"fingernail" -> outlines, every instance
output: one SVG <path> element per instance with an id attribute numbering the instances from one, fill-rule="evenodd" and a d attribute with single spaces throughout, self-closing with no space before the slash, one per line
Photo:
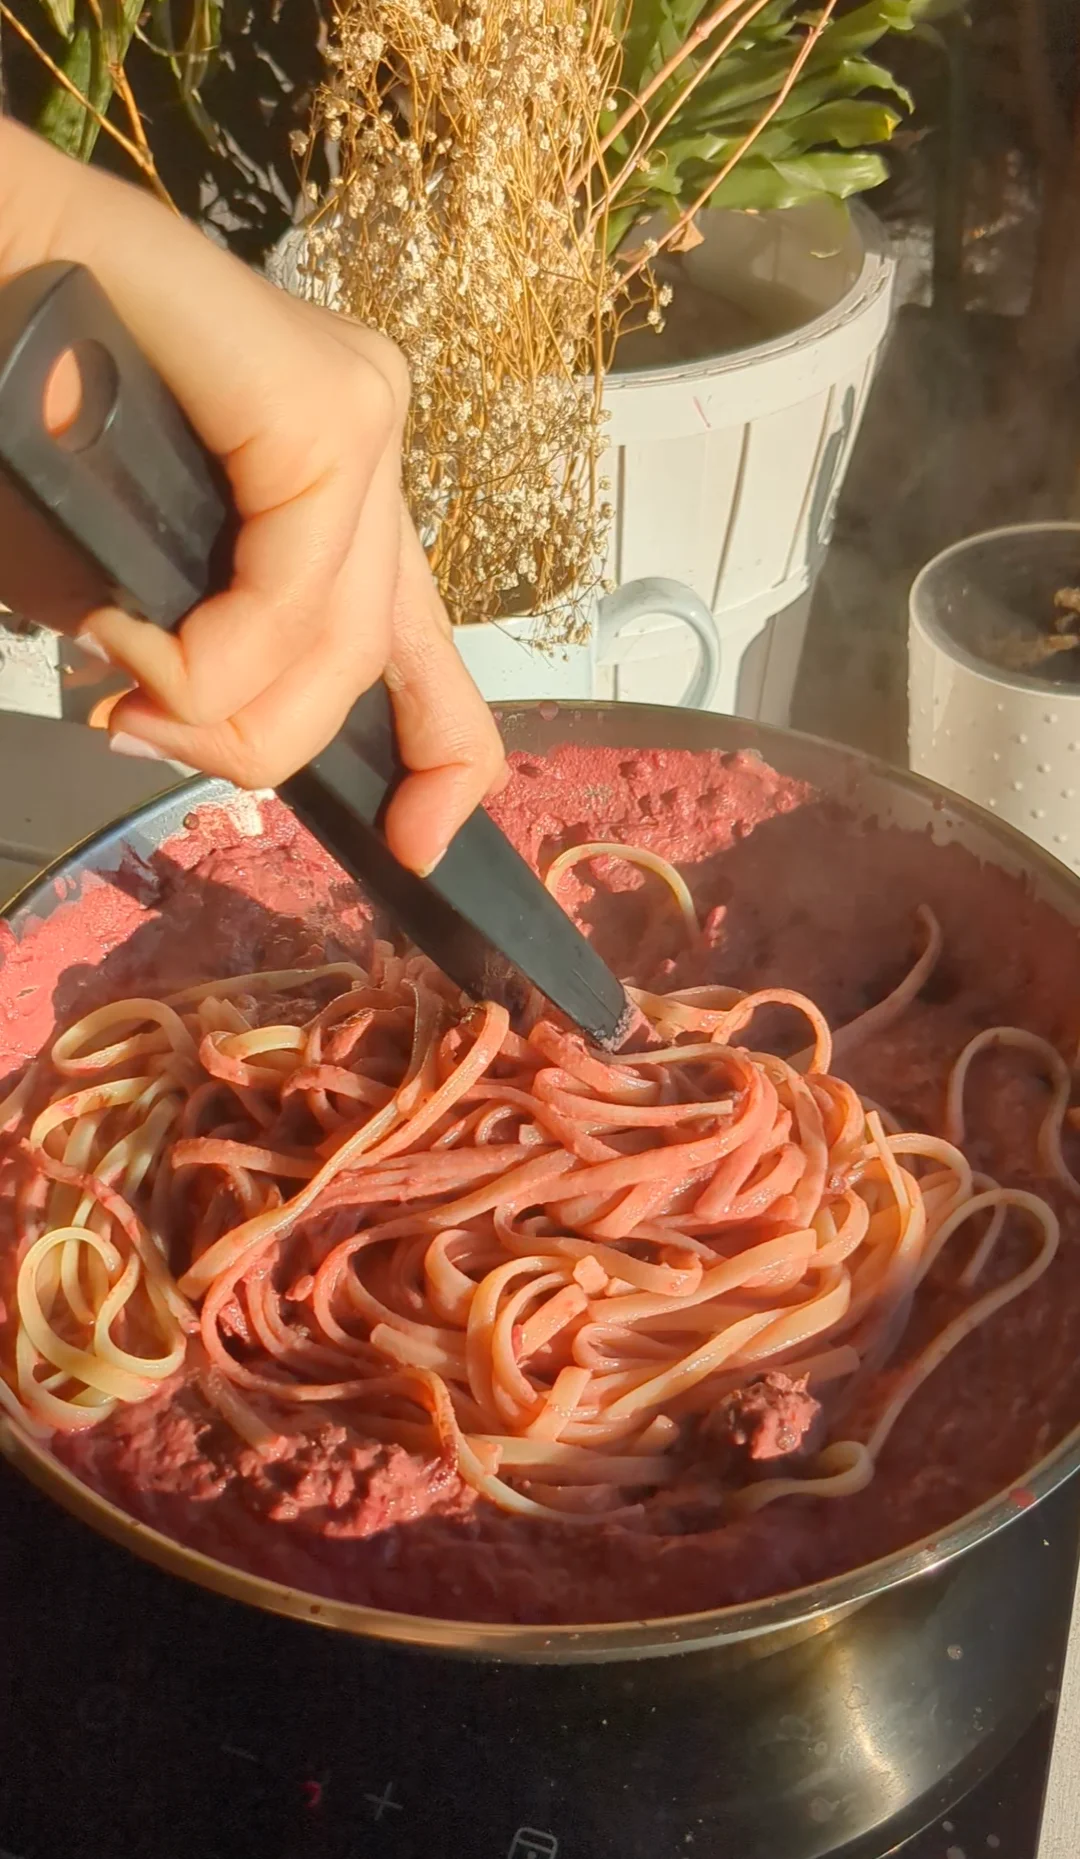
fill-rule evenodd
<path id="1" fill-rule="evenodd" d="M 91 710 L 87 720 L 89 727 L 107 731 L 113 711 L 124 697 L 129 694 L 130 687 L 119 691 L 112 692 L 98 700 Z"/>
<path id="2" fill-rule="evenodd" d="M 84 632 L 76 635 L 76 643 L 81 651 L 86 655 L 107 665 L 112 663 L 108 652 L 99 640 L 91 632 Z"/>
<path id="3" fill-rule="evenodd" d="M 112 751 L 134 758 L 160 761 L 166 759 L 161 751 L 149 743 L 128 733 L 120 731 L 110 737 L 109 746 Z"/>
<path id="4" fill-rule="evenodd" d="M 424 881 L 436 870 L 445 855 L 447 848 L 443 847 L 433 859 L 425 865 L 416 868 L 416 875 Z"/>

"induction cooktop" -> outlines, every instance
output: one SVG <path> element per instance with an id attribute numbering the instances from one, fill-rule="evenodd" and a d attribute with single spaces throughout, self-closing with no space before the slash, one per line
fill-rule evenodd
<path id="1" fill-rule="evenodd" d="M 709 1654 L 570 1669 L 481 1666 L 392 1651 L 258 1613 L 169 1578 L 93 1535 L 0 1465 L 0 1859 L 743 1859 L 729 1813 L 734 1780 L 724 1767 L 724 1706 Z M 924 1811 L 938 1816 L 911 1837 L 911 1824 L 881 1829 L 871 1844 L 843 1847 L 844 1859 L 1035 1859 L 1061 1659 L 1050 1659 L 1037 1718 L 984 1779 L 957 1803 L 958 1782 L 945 1778 Z M 1080 1487 L 1038 1507 L 1040 1540 L 1059 1532 L 1068 1552 L 1057 1559 L 1062 1656 L 1068 1628 L 1080 1510 Z M 825 1791 L 808 1801 L 809 1813 L 828 1814 Z"/>

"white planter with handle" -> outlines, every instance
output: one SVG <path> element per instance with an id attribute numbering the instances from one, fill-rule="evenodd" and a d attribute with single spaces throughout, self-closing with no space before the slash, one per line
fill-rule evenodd
<path id="1" fill-rule="evenodd" d="M 606 466 L 616 511 L 608 573 L 616 583 L 654 574 L 686 582 L 715 613 L 722 643 L 722 668 L 711 708 L 786 724 L 815 580 L 829 540 L 838 495 L 891 320 L 895 266 L 878 223 L 864 207 L 851 210 L 811 207 L 757 215 L 720 211 L 701 216 L 704 241 L 684 261 L 689 280 L 754 318 L 796 324 L 773 339 L 697 362 L 612 373 L 606 387 L 611 447 Z M 670 623 L 650 618 L 625 645 L 600 694 L 634 701 L 667 702 L 686 680 L 689 651 Z"/>
<path id="2" fill-rule="evenodd" d="M 593 604 L 586 638 L 580 643 L 544 648 L 545 623 L 534 617 L 456 627 L 454 633 L 456 644 L 483 696 L 492 703 L 523 699 L 586 700 L 600 695 L 604 668 L 620 657 L 623 629 L 644 619 L 683 629 L 691 642 L 688 673 L 669 697 L 653 700 L 694 708 L 708 708 L 722 668 L 714 615 L 692 590 L 675 582 L 648 576 L 618 588 Z"/>
<path id="3" fill-rule="evenodd" d="M 655 339 L 660 366 L 613 372 L 604 388 L 611 444 L 606 465 L 615 511 L 607 575 L 620 588 L 647 580 L 684 584 L 716 618 L 723 661 L 706 708 L 786 723 L 816 575 L 827 547 L 838 495 L 891 319 L 895 266 L 877 222 L 865 208 L 811 207 L 758 214 L 718 211 L 701 215 L 704 242 L 684 260 L 689 279 L 726 305 L 787 333 L 693 363 L 662 365 L 663 337 Z M 660 606 L 622 615 L 617 631 L 608 623 L 589 696 L 683 704 L 699 663 L 700 633 L 680 614 Z M 511 668 L 516 688 L 499 696 L 553 695 L 558 661 L 534 654 L 531 669 L 498 644 L 469 640 L 461 648 L 483 687 Z M 302 292 L 299 259 L 305 233 L 299 228 L 283 240 L 266 268 L 277 283 Z M 495 627 L 503 641 L 534 632 L 531 622 Z"/>

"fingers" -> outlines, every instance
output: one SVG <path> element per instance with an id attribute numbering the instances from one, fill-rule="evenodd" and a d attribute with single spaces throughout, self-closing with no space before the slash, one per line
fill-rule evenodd
<path id="1" fill-rule="evenodd" d="M 337 580 L 355 537 L 358 514 L 369 486 L 357 481 L 362 474 L 346 469 L 305 486 L 280 506 L 251 518 L 238 537 L 230 589 L 198 605 L 173 635 L 111 608 L 94 613 L 79 631 L 97 641 L 113 664 L 129 672 L 156 706 L 188 725 L 207 726 L 225 721 L 271 687 L 298 658 L 317 645 L 328 628 Z M 361 436 L 355 430 L 342 440 L 345 461 L 363 456 Z"/>
<path id="2" fill-rule="evenodd" d="M 387 814 L 386 833 L 392 852 L 410 867 L 424 874 L 437 864 L 454 834 L 481 801 L 500 787 L 505 780 L 505 757 L 495 723 L 453 644 L 452 632 L 416 533 L 406 517 L 403 526 L 391 653 L 386 675 L 393 698 L 399 746 L 411 773 L 396 793 Z"/>
<path id="3" fill-rule="evenodd" d="M 236 715 L 216 724 L 197 727 L 180 724 L 138 692 L 122 697 L 107 719 L 113 747 L 131 755 L 143 753 L 182 762 L 251 790 L 277 786 L 320 752 L 339 730 L 356 696 L 379 676 L 378 651 L 373 649 L 365 660 L 352 654 L 348 663 L 329 660 L 323 650 L 306 655 L 287 674 Z"/>
<path id="4" fill-rule="evenodd" d="M 329 603 L 326 624 L 316 641 L 257 697 L 230 716 L 208 724 L 191 725 L 175 719 L 141 691 L 123 699 L 109 717 L 112 737 L 136 738 L 162 755 L 225 777 L 246 788 L 276 785 L 319 752 L 338 730 L 356 697 L 380 676 L 389 651 L 398 559 L 401 506 L 395 459 L 387 457 L 378 469 Z"/>
<path id="5" fill-rule="evenodd" d="M 353 700 L 343 679 L 328 685 L 322 662 L 309 658 L 238 714 L 216 725 L 197 728 L 177 723 L 136 692 L 120 699 L 107 718 L 112 746 L 125 753 L 174 760 L 227 779 L 240 787 L 258 790 L 279 785 L 323 748 L 341 726 Z"/>
<path id="6" fill-rule="evenodd" d="M 396 480 L 402 416 L 382 376 L 361 357 L 335 350 L 333 372 L 326 377 L 307 368 L 306 346 L 297 343 L 291 379 L 311 386 L 311 398 L 297 405 L 266 408 L 266 437 L 250 449 L 278 449 L 287 434 L 293 434 L 292 489 L 278 501 L 260 506 L 252 479 L 263 477 L 262 491 L 275 489 L 265 465 L 251 466 L 235 454 L 226 461 L 243 524 L 236 546 L 229 590 L 204 602 L 185 618 L 175 637 L 112 610 L 93 615 L 84 628 L 117 664 L 132 675 L 157 706 L 188 726 L 220 724 L 270 688 L 295 660 L 318 644 L 329 627 L 337 579 L 356 540 L 357 526 L 377 472 L 389 465 Z M 396 521 L 384 535 L 368 531 L 369 559 L 374 572 L 396 544 Z M 310 427 L 318 428 L 318 445 L 310 442 Z"/>
<path id="7" fill-rule="evenodd" d="M 319 751 L 343 723 L 355 698 L 382 671 L 388 641 L 392 652 L 386 667 L 402 756 L 412 771 L 395 795 L 385 826 L 392 851 L 411 868 L 425 874 L 436 865 L 454 834 L 482 800 L 505 784 L 506 770 L 501 743 L 490 712 L 476 690 L 456 650 L 444 610 L 413 528 L 404 517 L 401 523 L 401 560 L 395 588 L 384 589 L 394 631 L 382 633 L 382 654 L 372 643 L 379 629 L 366 627 L 356 605 L 357 583 L 365 581 L 362 533 L 343 575 L 329 658 L 325 646 L 313 651 L 242 713 L 220 725 L 194 729 L 173 722 L 136 693 L 120 700 L 108 719 L 114 742 L 132 736 L 163 755 L 251 787 L 274 786 Z M 366 519 L 386 524 L 391 518 L 385 510 Z M 386 477 L 378 485 L 378 497 L 388 496 Z M 391 486 L 394 507 L 401 513 L 399 492 Z"/>

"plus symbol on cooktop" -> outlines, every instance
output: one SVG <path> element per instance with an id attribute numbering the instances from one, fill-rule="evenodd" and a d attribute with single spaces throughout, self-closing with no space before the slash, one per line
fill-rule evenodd
<path id="1" fill-rule="evenodd" d="M 384 1813 L 388 1810 L 401 1811 L 404 1805 L 393 1798 L 393 1782 L 389 1782 L 382 1795 L 367 1793 L 364 1798 L 373 1806 L 373 1817 L 377 1823 L 382 1820 Z"/>

